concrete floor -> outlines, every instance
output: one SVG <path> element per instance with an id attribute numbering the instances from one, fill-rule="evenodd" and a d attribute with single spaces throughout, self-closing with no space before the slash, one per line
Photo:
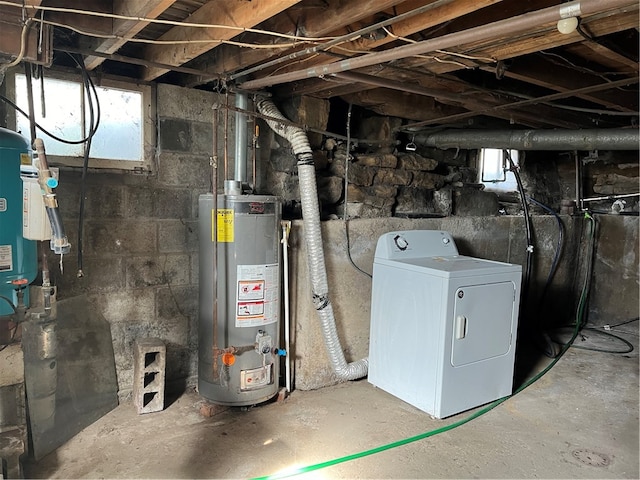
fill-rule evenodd
<path id="1" fill-rule="evenodd" d="M 184 393 L 162 412 L 138 416 L 131 402 L 122 404 L 37 464 L 27 464 L 25 473 L 28 478 L 247 478 L 272 474 L 294 466 L 304 466 L 363 451 L 440 427 L 469 416 L 468 412 L 443 420 L 437 420 L 362 380 L 314 391 L 295 391 L 284 402 L 268 404 L 246 410 L 229 409 L 207 419 L 198 412 L 203 400 L 193 392 Z M 456 429 L 406 445 L 306 474 L 310 478 L 639 478 L 639 413 L 638 358 L 637 349 L 632 354 L 618 355 L 570 349 L 552 370 L 536 383 L 488 413 Z M 636 322 L 635 334 L 625 338 L 638 345 Z M 541 358 L 534 368 L 539 370 L 549 359 Z"/>

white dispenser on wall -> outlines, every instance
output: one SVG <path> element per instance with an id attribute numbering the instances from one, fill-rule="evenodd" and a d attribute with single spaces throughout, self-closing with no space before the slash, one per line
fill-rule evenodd
<path id="1" fill-rule="evenodd" d="M 369 382 L 437 418 L 443 418 L 512 394 L 521 276 L 521 266 L 512 264 L 479 259 L 459 255 L 452 236 L 446 231 L 416 231 L 389 232 L 379 238 L 375 255 L 373 274 L 369 363 Z"/>
<path id="2" fill-rule="evenodd" d="M 29 239 L 34 240 L 47 241 L 51 240 L 52 234 L 51 224 L 48 218 L 39 183 L 38 182 L 38 173 L 36 167 L 30 166 L 21 166 L 21 177 L 23 184 L 23 237 Z M 59 173 L 59 169 L 51 166 L 50 171 L 52 176 L 57 183 Z"/>

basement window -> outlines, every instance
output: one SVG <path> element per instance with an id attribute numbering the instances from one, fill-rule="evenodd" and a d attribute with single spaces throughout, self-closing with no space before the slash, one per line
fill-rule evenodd
<path id="1" fill-rule="evenodd" d="M 502 149 L 483 148 L 479 152 L 479 160 L 480 182 L 485 185 L 485 189 L 490 191 L 505 192 L 512 192 L 517 191 L 517 183 L 514 174 L 509 170 L 510 166 L 508 159 Z M 518 150 L 508 150 L 509 154 L 515 165 L 518 165 Z"/>
<path id="2" fill-rule="evenodd" d="M 109 168 L 129 170 L 150 170 L 153 142 L 153 127 L 151 123 L 150 86 L 132 85 L 114 81 L 104 81 L 95 87 L 100 109 L 100 122 L 91 144 L 89 166 L 93 168 Z M 64 77 L 46 77 L 42 80 L 33 80 L 34 107 L 36 122 L 53 134 L 66 140 L 79 140 L 89 135 L 90 123 L 90 104 L 81 80 Z M 53 165 L 82 166 L 86 143 L 68 144 L 56 140 L 38 129 L 35 134 L 44 140 L 47 153 Z M 28 113 L 27 80 L 25 74 L 15 74 L 15 97 L 17 105 Z M 29 137 L 29 119 L 16 113 L 16 127 L 24 136 Z M 98 113 L 94 98 L 94 116 Z"/>

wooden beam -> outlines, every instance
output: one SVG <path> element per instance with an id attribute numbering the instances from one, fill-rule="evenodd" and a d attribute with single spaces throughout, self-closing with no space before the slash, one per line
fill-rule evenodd
<path id="1" fill-rule="evenodd" d="M 276 0 L 260 1 L 232 0 L 210 0 L 185 20 L 191 23 L 214 24 L 245 28 L 251 28 L 297 3 L 301 0 Z M 220 45 L 217 40 L 228 40 L 238 35 L 239 31 L 234 29 L 217 28 L 213 29 L 192 27 L 174 27 L 162 36 L 158 40 L 171 41 L 211 41 L 204 43 L 198 43 L 167 45 L 150 45 L 145 51 L 145 59 L 156 62 L 179 66 L 208 51 Z M 144 75 L 144 80 L 149 81 L 155 79 L 169 70 L 156 68 L 149 68 Z"/>
<path id="2" fill-rule="evenodd" d="M 177 0 L 113 0 L 113 13 L 124 16 L 135 17 L 141 17 L 155 19 Z M 112 35 L 123 36 L 129 38 L 133 37 L 150 23 L 147 21 L 113 19 Z M 112 54 L 119 50 L 127 41 L 124 39 L 103 39 L 93 48 L 98 52 L 108 54 Z M 103 62 L 106 58 L 95 56 L 89 56 L 85 58 L 85 65 L 88 70 L 93 70 Z"/>
<path id="3" fill-rule="evenodd" d="M 23 22 L 22 1 L 11 0 L 16 6 L 0 5 L 0 58 L 7 59 L 9 63 L 19 56 L 22 45 Z M 50 65 L 52 60 L 52 29 L 47 25 L 42 26 L 42 39 L 41 52 L 39 52 L 39 28 L 36 22 L 32 22 L 26 37 L 25 49 L 23 53 L 23 60 L 36 64 Z M 35 17 L 38 11 L 32 8 L 26 8 L 24 12 L 24 20 Z M 40 6 L 42 0 L 26 0 L 24 5 L 34 7 Z M 0 61 L 0 66 L 6 62 Z"/>
<path id="4" fill-rule="evenodd" d="M 573 91 L 584 87 L 601 84 L 604 80 L 596 75 L 585 71 L 579 73 L 573 68 L 567 64 L 563 64 L 561 59 L 551 56 L 547 57 L 540 53 L 516 58 L 505 72 L 504 76 L 559 92 Z M 574 95 L 577 97 L 610 108 L 621 111 L 637 111 L 638 99 L 636 93 L 617 90 L 594 92 Z M 492 72 L 496 70 L 492 67 L 484 67 L 481 69 Z"/>
<path id="5" fill-rule="evenodd" d="M 80 30 L 108 36 L 112 31 L 112 19 L 103 17 L 65 12 L 57 11 L 47 11 L 45 14 L 45 19 L 54 22 L 76 28 Z M 55 7 L 77 9 L 94 12 L 107 13 L 111 13 L 111 2 L 105 2 L 101 0 L 84 0 L 80 8 L 77 1 L 69 0 L 50 0 L 46 2 L 46 6 L 51 7 Z"/>
<path id="6" fill-rule="evenodd" d="M 492 110 L 507 109 L 517 109 L 530 106 L 539 102 L 543 103 L 557 99 L 566 98 L 578 92 L 569 92 L 567 93 L 558 93 L 532 99 L 528 100 L 523 100 L 511 103 L 506 103 L 493 107 Z M 421 122 L 417 124 L 409 125 L 412 127 L 426 126 L 427 125 L 460 120 L 478 115 L 490 114 L 490 112 L 486 110 L 483 111 L 479 110 L 460 114 Z M 606 83 L 594 86 L 582 88 L 585 91 L 596 91 L 602 89 L 610 88 L 609 85 L 613 87 L 637 83 L 635 78 L 622 79 L 611 83 Z M 577 122 L 576 126 L 581 125 L 581 122 Z M 553 114 L 548 118 L 554 118 Z M 540 105 L 544 108 L 547 105 Z M 588 122 L 586 126 L 591 126 Z M 568 126 L 565 128 L 572 128 Z M 548 107 L 552 109 L 554 107 Z"/>
<path id="7" fill-rule="evenodd" d="M 624 71 L 629 72 L 638 72 L 639 68 L 639 63 L 610 49 L 606 45 L 602 45 L 594 41 L 584 41 L 582 43 L 570 46 L 567 51 L 581 58 L 590 59 L 597 56 L 597 63 L 606 67 L 610 70 Z"/>
<path id="8" fill-rule="evenodd" d="M 437 7 L 425 14 L 418 15 L 402 22 L 392 25 L 391 30 L 398 36 L 408 36 L 422 30 L 430 28 L 479 10 L 490 5 L 496 4 L 504 0 L 457 0 L 457 1 Z M 356 51 L 368 51 L 396 41 L 392 35 L 377 39 L 367 39 L 361 38 L 334 48 L 335 52 L 349 56 L 354 56 Z M 301 64 L 297 63 L 288 68 L 278 68 L 278 74 L 312 67 L 335 61 L 333 57 L 318 56 Z M 398 11 L 397 14 L 405 13 L 425 4 L 424 0 L 411 0 L 400 5 L 403 11 Z M 478 24 L 482 24 L 482 16 L 478 15 Z M 271 70 L 266 70 L 264 74 L 271 74 Z"/>
<path id="9" fill-rule="evenodd" d="M 576 32 L 566 35 L 559 32 L 554 24 L 541 27 L 522 35 L 517 38 L 495 40 L 471 45 L 465 45 L 453 50 L 473 56 L 493 58 L 497 60 L 503 60 L 533 53 L 543 50 L 548 50 L 584 41 L 583 37 Z M 638 3 L 608 13 L 588 17 L 583 20 L 594 36 L 602 36 L 636 27 L 639 21 L 638 12 Z M 453 71 L 460 68 L 452 64 L 440 63 L 430 60 L 408 59 L 401 64 L 412 68 L 420 65 L 427 66 L 428 70 L 439 74 Z"/>
<path id="10" fill-rule="evenodd" d="M 314 7 L 303 8 L 303 15 L 293 20 L 286 12 L 265 22 L 264 29 L 273 31 L 294 33 L 298 32 L 302 35 L 310 37 L 320 37 L 335 33 L 337 29 L 353 24 L 375 13 L 393 7 L 405 0 L 328 0 L 320 12 Z M 255 50 L 225 45 L 218 50 L 215 63 L 206 69 L 217 74 L 231 73 L 262 62 L 279 55 L 291 49 Z M 243 41 L 254 42 L 262 41 L 265 37 L 254 34 L 243 35 Z M 276 40 L 273 44 L 284 43 L 284 41 Z M 299 6 L 305 7 L 304 0 Z"/>
<path id="11" fill-rule="evenodd" d="M 453 107 L 439 103 L 434 99 L 430 97 L 401 93 L 395 90 L 391 90 L 383 88 L 377 88 L 370 90 L 362 91 L 341 96 L 344 100 L 370 109 L 382 115 L 388 115 L 396 117 L 419 121 L 432 119 L 464 112 L 465 110 L 458 107 Z"/>
<path id="12" fill-rule="evenodd" d="M 436 26 L 498 3 L 504 0 L 456 0 L 458 1 L 443 5 L 423 14 L 417 15 L 398 23 L 391 25 L 388 29 L 396 36 L 407 37 L 423 30 Z M 362 38 L 345 45 L 345 49 L 364 50 L 372 50 L 396 41 L 396 37 L 389 35 L 378 38 L 371 39 L 367 38 Z M 417 8 L 425 3 L 424 0 L 410 0 L 400 5 L 393 14 L 398 15 Z M 484 15 L 478 15 L 477 19 L 482 19 L 481 23 L 486 23 L 484 20 Z"/>

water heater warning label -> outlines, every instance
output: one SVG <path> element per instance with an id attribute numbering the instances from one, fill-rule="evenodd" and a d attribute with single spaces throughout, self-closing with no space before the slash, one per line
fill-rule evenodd
<path id="1" fill-rule="evenodd" d="M 266 265 L 237 265 L 237 272 L 236 320 L 235 327 L 251 327 L 269 324 L 277 322 L 279 311 L 279 271 L 278 264 L 268 264 Z"/>
<path id="2" fill-rule="evenodd" d="M 217 209 L 217 238 L 218 242 L 228 242 L 230 243 L 234 242 L 234 209 Z M 214 212 L 212 209 L 212 241 L 215 241 L 213 227 L 216 223 L 214 220 Z"/>
<path id="3" fill-rule="evenodd" d="M 12 256 L 12 245 L 0 245 L 0 271 L 13 271 Z"/>

